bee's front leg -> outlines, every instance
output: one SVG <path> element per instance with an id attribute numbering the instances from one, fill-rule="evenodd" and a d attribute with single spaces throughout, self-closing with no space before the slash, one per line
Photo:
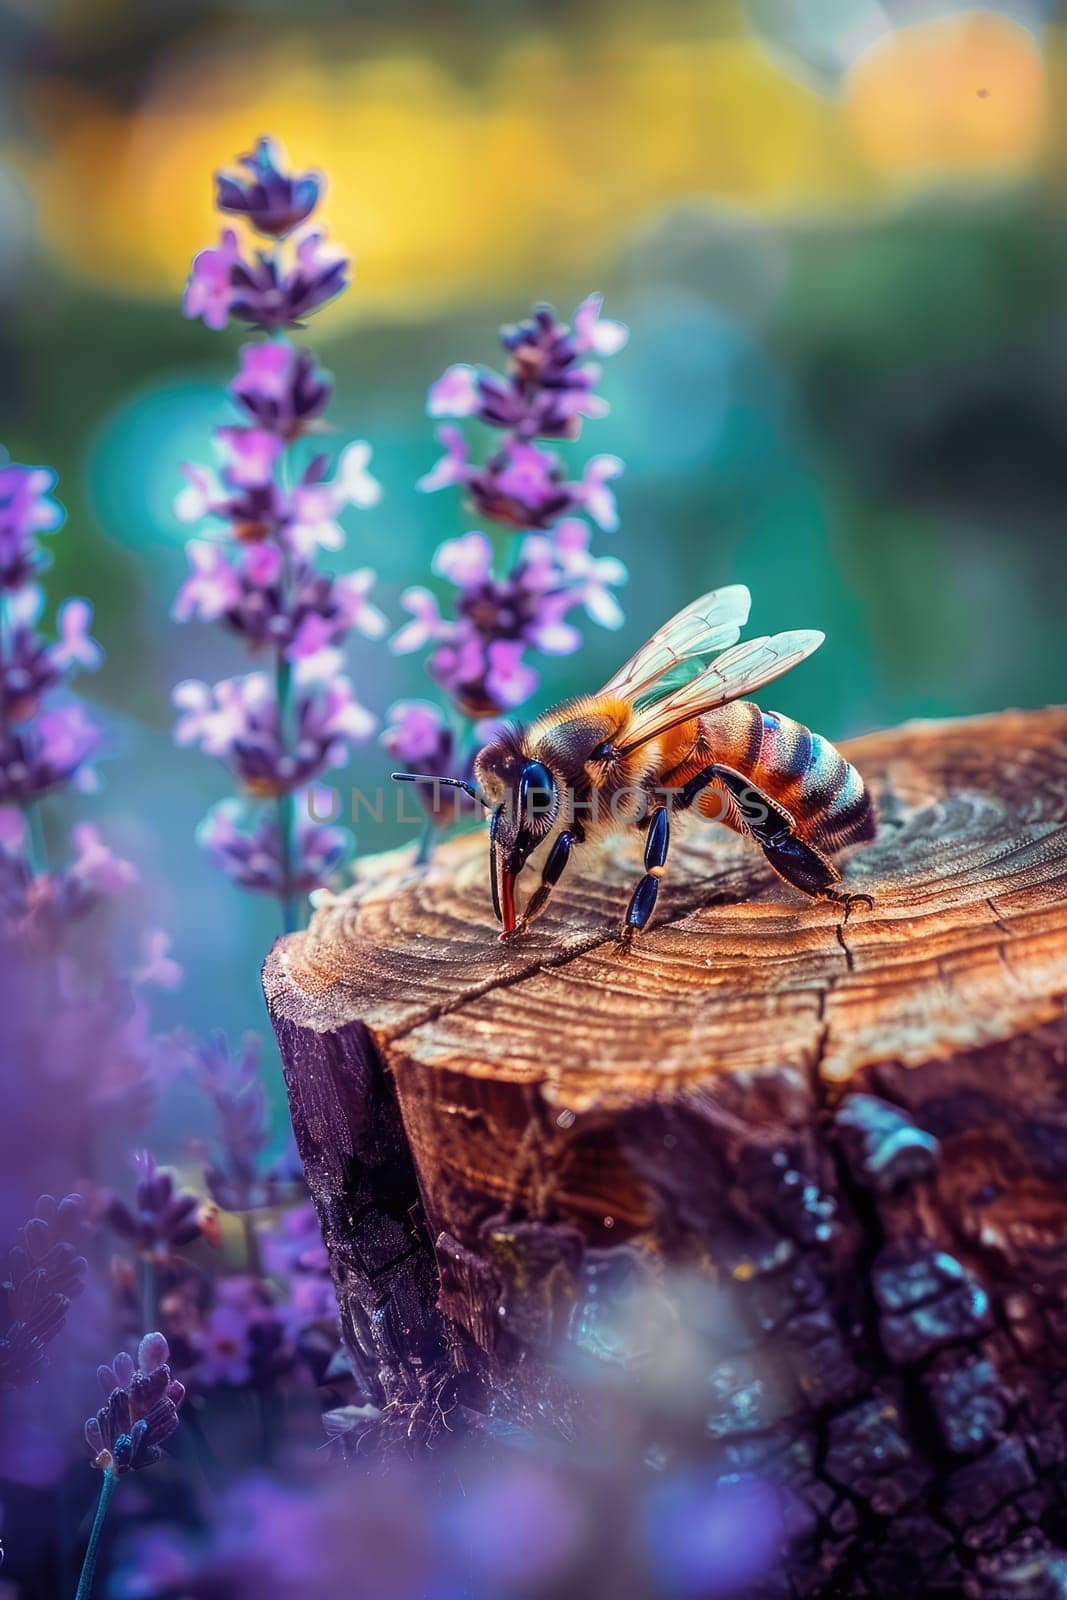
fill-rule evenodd
<path id="1" fill-rule="evenodd" d="M 576 832 L 564 831 L 557 836 L 543 868 L 539 886 L 534 892 L 510 934 L 501 933 L 500 941 L 505 942 L 526 931 L 529 926 L 543 911 L 555 886 L 567 865 L 573 847 L 580 839 Z"/>
<path id="2" fill-rule="evenodd" d="M 636 886 L 630 900 L 620 933 L 620 941 L 625 948 L 629 948 L 636 933 L 645 927 L 656 904 L 660 881 L 665 872 L 669 847 L 669 818 L 666 808 L 658 808 L 652 812 L 648 823 L 644 857 L 645 873 Z"/>

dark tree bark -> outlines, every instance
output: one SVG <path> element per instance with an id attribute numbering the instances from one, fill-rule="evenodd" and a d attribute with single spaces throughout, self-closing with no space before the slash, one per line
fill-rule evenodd
<path id="1" fill-rule="evenodd" d="M 632 840 L 577 865 L 525 943 L 501 948 L 488 904 L 484 838 L 467 836 L 440 849 L 432 869 L 416 874 L 401 855 L 366 864 L 363 880 L 270 953 L 264 985 L 282 1049 L 296 1133 L 333 1262 L 348 1345 L 383 1429 L 424 1441 L 440 1426 L 508 1427 L 578 1439 L 626 1416 L 627 1448 L 700 1458 L 780 1484 L 790 1542 L 783 1595 L 1067 1595 L 1067 1574 L 1047 1552 L 1067 1541 L 1067 713 L 1048 711 L 904 727 L 848 747 L 876 794 L 881 836 L 847 863 L 846 886 L 875 894 L 873 912 L 809 903 L 778 882 L 752 847 L 699 824 L 676 846 L 657 921 L 629 955 L 613 939 L 638 864 Z"/>

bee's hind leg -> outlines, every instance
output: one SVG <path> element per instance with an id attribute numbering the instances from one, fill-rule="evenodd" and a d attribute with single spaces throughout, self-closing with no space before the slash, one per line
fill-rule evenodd
<path id="1" fill-rule="evenodd" d="M 620 941 L 626 949 L 630 946 L 636 933 L 645 927 L 656 904 L 660 881 L 665 872 L 670 840 L 668 811 L 664 808 L 657 808 L 652 812 L 648 823 L 644 857 L 645 873 L 635 887 L 625 915 L 620 933 Z"/>
<path id="2" fill-rule="evenodd" d="M 874 898 L 868 894 L 845 890 L 841 885 L 839 871 L 830 858 L 814 847 L 805 843 L 792 833 L 780 834 L 771 839 L 760 838 L 759 828 L 753 827 L 750 831 L 761 844 L 767 859 L 779 876 L 812 897 L 825 899 L 843 907 L 843 921 L 847 922 L 853 906 L 862 903 L 873 910 Z"/>

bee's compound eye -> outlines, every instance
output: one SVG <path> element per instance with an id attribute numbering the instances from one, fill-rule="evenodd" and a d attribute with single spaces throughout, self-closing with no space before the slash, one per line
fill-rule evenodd
<path id="1" fill-rule="evenodd" d="M 542 762 L 528 761 L 521 775 L 519 793 L 520 808 L 523 813 L 533 817 L 544 816 L 553 812 L 556 802 L 555 784 L 551 774 Z"/>

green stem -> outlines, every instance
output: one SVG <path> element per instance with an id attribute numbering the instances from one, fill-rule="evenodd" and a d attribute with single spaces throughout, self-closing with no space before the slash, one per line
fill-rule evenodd
<path id="1" fill-rule="evenodd" d="M 423 866 L 428 864 L 431 856 L 435 832 L 435 828 L 432 816 L 428 813 L 424 818 L 415 859 L 415 866 Z"/>
<path id="2" fill-rule="evenodd" d="M 75 1600 L 90 1600 L 95 1574 L 100 1539 L 109 1504 L 117 1482 L 117 1476 L 110 1468 L 103 1472 L 100 1494 L 76 1592 Z"/>
<path id="3" fill-rule="evenodd" d="M 259 1278 L 263 1276 L 262 1264 L 257 1235 L 251 1211 L 245 1210 L 241 1215 L 242 1226 L 246 1257 L 245 1267 L 248 1275 Z"/>
<path id="4" fill-rule="evenodd" d="M 294 798 L 291 790 L 277 795 L 277 815 L 280 845 L 281 890 L 279 895 L 284 933 L 289 934 L 299 926 L 298 902 L 292 886 L 294 855 Z M 279 737 L 281 749 L 286 750 L 288 742 L 292 683 L 292 665 L 282 646 L 277 648 L 275 676 Z M 282 610 L 287 609 L 291 580 L 289 554 L 283 546 L 280 582 Z M 287 446 L 280 457 L 279 474 L 283 486 L 288 488 L 291 462 L 290 454 L 291 446 Z M 283 334 L 281 342 L 289 343 Z"/>
<path id="5" fill-rule="evenodd" d="M 278 797 L 278 834 L 282 864 L 282 892 L 278 897 L 282 903 L 282 925 L 284 933 L 292 933 L 299 920 L 296 908 L 296 896 L 293 892 L 293 790 L 287 788 Z M 277 669 L 274 674 L 278 703 L 278 729 L 282 735 L 282 746 L 285 747 L 286 725 L 290 719 L 290 692 L 294 673 L 287 655 L 278 650 Z"/>
<path id="6" fill-rule="evenodd" d="M 35 878 L 48 872 L 48 855 L 40 804 L 32 800 L 24 802 L 22 808 L 27 830 L 27 855 L 30 868 Z"/>

